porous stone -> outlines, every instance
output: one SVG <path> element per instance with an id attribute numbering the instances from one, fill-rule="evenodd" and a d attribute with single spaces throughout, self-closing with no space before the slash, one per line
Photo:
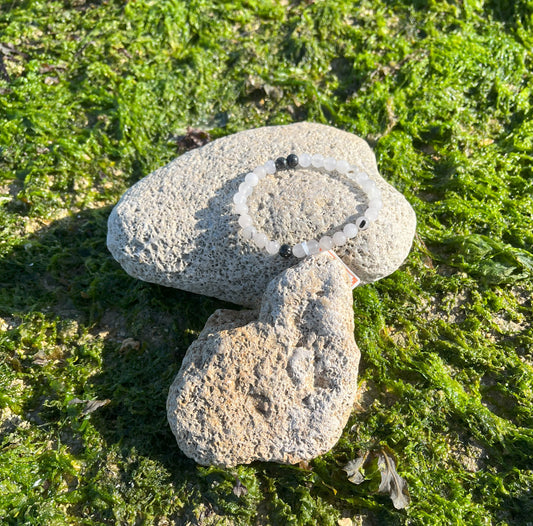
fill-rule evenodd
<path id="1" fill-rule="evenodd" d="M 189 291 L 256 308 L 267 283 L 281 271 L 297 263 L 297 259 L 270 255 L 242 235 L 232 198 L 248 172 L 269 160 L 294 152 L 311 152 L 360 164 L 381 190 L 383 205 L 378 218 L 369 229 L 360 232 L 337 250 L 344 262 L 360 277 L 363 284 L 380 279 L 396 270 L 408 255 L 415 232 L 416 220 L 414 212 L 403 196 L 379 176 L 374 154 L 366 142 L 353 134 L 325 125 L 305 122 L 281 126 L 265 127 L 245 131 L 216 140 L 203 147 L 186 153 L 141 180 L 125 193 L 109 217 L 107 245 L 114 257 L 130 275 L 143 280 Z M 347 222 L 352 222 L 365 210 L 367 199 L 359 187 L 343 176 L 306 169 L 276 173 L 261 180 L 248 201 L 250 213 L 256 226 L 271 239 L 292 246 L 301 241 L 330 236 Z"/>
<path id="2" fill-rule="evenodd" d="M 354 339 L 353 307 L 351 289 L 341 263 L 322 254 L 305 260 L 296 266 L 285 271 L 269 283 L 259 311 L 218 310 L 209 319 L 199 337 L 188 349 L 179 372 L 170 389 L 167 404 L 168 419 L 179 446 L 185 454 L 201 464 L 231 466 L 257 460 L 293 463 L 311 459 L 330 450 L 339 438 L 350 414 L 357 391 L 357 376 L 360 354 Z"/>

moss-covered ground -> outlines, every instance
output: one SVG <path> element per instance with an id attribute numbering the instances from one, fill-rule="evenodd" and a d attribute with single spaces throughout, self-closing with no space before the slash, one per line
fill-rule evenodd
<path id="1" fill-rule="evenodd" d="M 268 524 L 279 525 L 371 525 L 533 525 L 533 171 L 533 2 L 529 0 L 319 0 L 313 1 L 209 0 L 0 0 L 0 523 L 36 525 Z M 363 136 L 374 147 L 382 174 L 409 199 L 418 216 L 418 235 L 406 264 L 385 280 L 354 290 L 355 335 L 363 353 L 358 404 L 338 445 L 328 454 L 300 467 L 258 463 L 226 470 L 198 466 L 180 454 L 165 420 L 165 397 L 184 353 L 220 301 L 140 282 L 127 276 L 105 250 L 106 218 L 125 188 L 181 153 L 187 126 L 206 131 L 214 138 L 247 128 L 303 120 L 327 123 Z M 378 494 L 375 474 L 356 487 L 341 468 L 361 451 L 385 448 L 396 456 L 398 471 L 407 481 L 412 501 L 407 509 L 395 510 L 388 496 Z"/>

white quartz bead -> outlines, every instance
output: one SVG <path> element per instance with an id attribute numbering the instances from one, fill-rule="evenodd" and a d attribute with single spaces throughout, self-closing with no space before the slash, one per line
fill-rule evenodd
<path id="1" fill-rule="evenodd" d="M 265 166 L 258 166 L 253 170 L 253 174 L 254 172 L 260 181 L 262 179 L 266 176 L 267 172 Z"/>
<path id="2" fill-rule="evenodd" d="M 347 239 L 344 233 L 340 231 L 337 231 L 333 236 L 333 243 L 337 246 L 341 246 L 345 244 L 347 240 Z"/>
<path id="3" fill-rule="evenodd" d="M 314 154 L 311 158 L 311 162 L 312 166 L 316 168 L 320 168 L 323 167 L 324 163 L 324 157 L 320 154 Z"/>
<path id="4" fill-rule="evenodd" d="M 298 156 L 299 160 L 299 165 L 304 168 L 306 168 L 310 166 L 311 164 L 311 157 L 309 154 L 305 153 L 302 154 Z"/>
<path id="5" fill-rule="evenodd" d="M 293 255 L 298 258 L 302 258 L 306 256 L 306 253 L 301 243 L 297 243 L 299 244 L 294 245 L 292 251 Z"/>
<path id="6" fill-rule="evenodd" d="M 247 226 L 249 227 L 245 227 L 242 231 L 242 234 L 245 239 L 249 240 L 253 238 L 257 231 L 255 227 L 251 226 Z"/>
<path id="7" fill-rule="evenodd" d="M 233 197 L 233 202 L 236 204 L 246 204 L 247 196 L 238 192 Z"/>
<path id="8" fill-rule="evenodd" d="M 366 193 L 373 192 L 376 188 L 376 186 L 373 180 L 369 179 L 366 179 L 361 181 L 360 185 L 363 190 Z"/>
<path id="9" fill-rule="evenodd" d="M 344 160 L 337 160 L 336 166 L 336 170 L 341 174 L 345 175 L 347 172 L 350 166 L 348 162 Z"/>
<path id="10" fill-rule="evenodd" d="M 257 247 L 261 249 L 265 247 L 269 240 L 265 234 L 260 232 L 258 232 L 253 236 L 253 240 L 257 246 Z"/>
<path id="11" fill-rule="evenodd" d="M 319 248 L 326 251 L 331 250 L 333 247 L 333 241 L 331 237 L 329 236 L 323 236 L 319 241 Z"/>
<path id="12" fill-rule="evenodd" d="M 379 214 L 379 210 L 378 210 L 374 208 L 368 208 L 365 212 L 365 217 L 370 221 L 368 222 L 373 222 L 378 218 Z"/>
<path id="13" fill-rule="evenodd" d="M 351 239 L 355 237 L 356 236 L 358 232 L 358 228 L 355 224 L 351 223 L 347 223 L 343 228 L 343 232 L 347 239 Z"/>
<path id="14" fill-rule="evenodd" d="M 310 255 L 313 255 L 318 254 L 320 250 L 318 241 L 317 241 L 313 239 L 306 242 L 308 251 L 309 251 Z"/>
<path id="15" fill-rule="evenodd" d="M 239 185 L 239 192 L 247 197 L 250 196 L 253 191 L 253 187 L 247 183 L 245 182 L 244 182 Z"/>
<path id="16" fill-rule="evenodd" d="M 278 253 L 280 248 L 280 243 L 276 241 L 268 241 L 266 244 L 266 250 L 270 255 L 274 255 Z"/>
<path id="17" fill-rule="evenodd" d="M 249 210 L 248 206 L 244 203 L 237 203 L 239 204 L 235 204 L 235 209 L 238 214 L 247 214 Z"/>
<path id="18" fill-rule="evenodd" d="M 370 208 L 378 210 L 378 211 L 382 209 L 383 203 L 381 199 L 382 198 L 374 198 L 369 200 L 369 204 L 368 208 Z"/>
<path id="19" fill-rule="evenodd" d="M 253 222 L 252 217 L 246 214 L 242 214 L 244 215 L 241 215 L 238 221 L 239 225 L 243 228 L 245 228 L 253 225 Z"/>
<path id="20" fill-rule="evenodd" d="M 362 187 L 363 187 L 364 183 L 369 180 L 369 179 L 367 174 L 363 172 L 357 171 L 355 176 L 354 179 L 356 183 Z"/>
<path id="21" fill-rule="evenodd" d="M 374 186 L 374 187 L 366 192 L 369 200 L 381 200 L 381 192 L 377 186 Z"/>
<path id="22" fill-rule="evenodd" d="M 272 160 L 268 160 L 264 165 L 265 170 L 267 174 L 274 174 L 276 171 L 275 162 Z"/>
<path id="23" fill-rule="evenodd" d="M 259 181 L 259 179 L 257 175 L 255 173 L 251 172 L 252 173 L 248 173 L 245 178 L 245 182 L 249 185 L 253 187 L 257 185 Z"/>
<path id="24" fill-rule="evenodd" d="M 356 219 L 355 223 L 359 230 L 365 230 L 369 227 L 370 221 L 365 217 L 367 216 L 361 216 Z"/>
<path id="25" fill-rule="evenodd" d="M 335 159 L 331 157 L 328 157 L 324 159 L 323 164 L 324 168 L 329 171 L 331 171 L 335 170 L 337 163 L 336 159 Z"/>

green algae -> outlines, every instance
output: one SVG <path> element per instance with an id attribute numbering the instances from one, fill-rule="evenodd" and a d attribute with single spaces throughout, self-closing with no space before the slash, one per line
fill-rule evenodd
<path id="1" fill-rule="evenodd" d="M 0 226 L 0 516 L 5 524 L 335 524 L 347 516 L 371 524 L 529 524 L 533 510 L 533 331 L 532 327 L 533 205 L 533 103 L 532 80 L 533 10 L 532 2 L 407 0 L 287 2 L 134 1 L 0 1 Z M 362 351 L 360 400 L 336 448 L 304 467 L 255 464 L 229 470 L 199 467 L 181 455 L 166 424 L 164 399 L 184 353 L 220 301 L 138 282 L 125 275 L 105 249 L 106 217 L 121 193 L 136 180 L 178 155 L 177 137 L 192 125 L 217 137 L 254 126 L 306 120 L 328 123 L 361 135 L 374 146 L 382 174 L 407 197 L 418 215 L 418 236 L 405 266 L 386 279 L 354 291 L 355 337 Z M 376 476 L 355 487 L 341 468 L 363 451 L 381 448 L 395 452 L 399 474 L 407 480 L 413 503 L 404 511 L 394 511 L 387 496 L 377 494 Z M 93 412 L 83 412 L 89 401 L 111 401 Z"/>

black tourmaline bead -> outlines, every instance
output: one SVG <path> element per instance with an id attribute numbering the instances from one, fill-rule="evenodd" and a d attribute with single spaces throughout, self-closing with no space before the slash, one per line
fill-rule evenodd
<path id="1" fill-rule="evenodd" d="M 280 257 L 281 256 L 285 258 L 289 258 L 292 254 L 292 250 L 291 246 L 287 244 L 282 244 L 279 250 Z"/>
<path id="2" fill-rule="evenodd" d="M 275 162 L 276 170 L 280 171 L 281 170 L 286 170 L 288 167 L 287 161 L 284 157 L 280 157 L 275 160 Z"/>
<path id="3" fill-rule="evenodd" d="M 297 155 L 293 154 L 291 154 L 287 157 L 286 161 L 289 168 L 296 168 L 298 164 L 299 161 Z"/>

